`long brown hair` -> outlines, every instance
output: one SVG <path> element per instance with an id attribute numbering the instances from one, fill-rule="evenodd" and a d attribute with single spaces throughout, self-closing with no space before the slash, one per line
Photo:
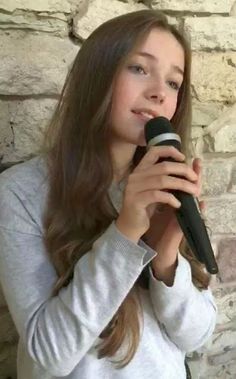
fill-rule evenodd
<path id="1" fill-rule="evenodd" d="M 59 277 L 51 293 L 54 297 L 63 286 L 67 286 L 73 276 L 74 267 L 77 261 L 92 248 L 94 241 L 101 236 L 118 214 L 111 202 L 108 194 L 113 178 L 113 174 L 109 146 L 109 130 L 108 121 L 111 108 L 112 84 L 125 59 L 135 46 L 146 38 L 151 29 L 155 27 L 172 33 L 184 49 L 185 61 L 184 80 L 179 92 L 177 108 L 172 123 L 182 139 L 185 154 L 189 145 L 189 133 L 191 122 L 190 72 L 191 68 L 191 54 L 189 45 L 182 33 L 169 24 L 162 13 L 152 10 L 142 10 L 117 17 L 108 21 L 97 28 L 83 44 L 66 79 L 61 96 L 50 124 L 46 132 L 42 150 L 47 160 L 49 179 L 49 193 L 44 219 L 44 240 L 49 255 Z M 136 291 L 139 286 L 144 285 L 143 275 L 141 275 L 107 326 L 100 335 L 102 342 L 98 347 L 98 358 L 111 357 L 116 353 L 128 336 L 130 342 L 125 357 L 117 362 L 117 368 L 121 368 L 128 364 L 136 352 L 140 338 L 140 327 L 141 305 Z M 198 287 L 206 288 L 210 278 L 204 273 L 203 268 L 196 260 L 191 252 L 184 249 L 180 252 L 190 261 L 194 282 Z M 145 149 L 137 147 L 133 162 L 134 168 L 145 153 Z"/>

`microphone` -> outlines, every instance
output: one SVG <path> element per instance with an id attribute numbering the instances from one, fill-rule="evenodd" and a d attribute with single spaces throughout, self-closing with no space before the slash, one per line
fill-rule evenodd
<path id="1" fill-rule="evenodd" d="M 177 190 L 172 191 L 172 193 L 181 203 L 181 207 L 176 210 L 176 215 L 178 222 L 191 249 L 198 260 L 203 263 L 210 274 L 215 274 L 218 272 L 218 268 L 207 231 L 203 219 L 202 220 L 200 209 L 197 201 L 191 194 Z M 164 145 L 173 146 L 181 152 L 181 140 L 179 135 L 174 132 L 170 122 L 164 117 L 157 117 L 148 121 L 145 126 L 145 136 L 148 147 Z M 163 160 L 174 161 L 172 158 L 162 159 Z"/>

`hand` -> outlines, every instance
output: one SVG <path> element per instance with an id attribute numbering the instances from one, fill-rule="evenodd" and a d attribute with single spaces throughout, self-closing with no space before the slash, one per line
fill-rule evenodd
<path id="1" fill-rule="evenodd" d="M 184 162 L 185 156 L 172 146 L 155 146 L 150 148 L 140 162 L 129 176 L 124 193 L 123 202 L 119 216 L 116 222 L 117 228 L 125 235 L 136 243 L 142 235 L 150 228 L 150 220 L 153 215 L 158 203 L 166 204 L 175 209 L 180 207 L 180 203 L 170 191 L 173 190 L 180 190 L 195 195 L 197 190 L 196 181 L 198 177 L 194 170 Z M 171 157 L 175 161 L 171 161 L 158 162 L 158 159 Z"/>
<path id="2" fill-rule="evenodd" d="M 158 254 L 151 262 L 154 273 L 157 278 L 160 279 L 168 277 L 167 283 L 171 284 L 175 271 L 179 246 L 183 237 L 183 233 L 179 225 L 173 208 L 167 205 L 161 208 L 157 206 L 156 211 L 153 215 L 150 222 L 150 227 L 145 235 L 145 240 L 149 246 L 158 252 Z M 199 197 L 201 192 L 202 182 L 202 175 L 201 160 L 197 158 L 193 160 L 192 166 L 197 176 L 197 180 L 195 181 L 196 187 L 195 197 Z M 201 210 L 203 211 L 205 207 L 205 203 L 202 200 L 199 204 Z"/>

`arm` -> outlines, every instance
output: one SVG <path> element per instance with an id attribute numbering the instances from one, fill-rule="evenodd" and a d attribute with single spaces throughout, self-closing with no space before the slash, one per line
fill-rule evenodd
<path id="1" fill-rule="evenodd" d="M 163 325 L 169 338 L 182 350 L 186 352 L 191 352 L 202 346 L 212 334 L 215 328 L 217 308 L 210 289 L 202 290 L 197 289 L 192 282 L 191 268 L 189 263 L 179 252 L 176 268 L 172 285 L 168 286 L 163 282 L 155 278 L 151 267 L 149 264 L 149 280 L 150 286 L 149 290 L 152 303 L 157 320 Z M 148 246 L 142 241 L 139 246 Z"/>
<path id="2" fill-rule="evenodd" d="M 147 251 L 124 237 L 117 229 L 114 223 L 110 225 L 103 235 L 94 243 L 93 248 L 78 261 L 74 269 L 74 277 L 68 285 L 60 290 L 58 295 L 52 298 L 50 296 L 52 288 L 57 278 L 56 273 L 45 250 L 40 229 L 31 216 L 25 201 L 21 201 L 19 192 L 15 193 L 0 182 L 0 279 L 5 297 L 18 332 L 26 347 L 28 353 L 35 362 L 53 375 L 58 376 L 64 376 L 70 373 L 83 357 L 109 322 L 126 296 L 144 267 L 153 257 L 155 253 Z"/>
<path id="3" fill-rule="evenodd" d="M 168 286 L 172 286 L 173 284 L 177 266 L 178 266 L 178 258 L 173 255 L 163 261 L 163 260 L 161 256 L 156 257 L 154 263 L 152 260 L 151 265 L 151 266 L 153 277 L 157 280 L 162 281 Z"/>

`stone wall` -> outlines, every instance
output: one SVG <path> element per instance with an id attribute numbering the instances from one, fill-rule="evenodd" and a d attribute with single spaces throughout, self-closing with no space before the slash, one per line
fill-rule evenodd
<path id="1" fill-rule="evenodd" d="M 219 308 L 219 312 L 216 329 L 212 339 L 205 347 L 190 355 L 190 364 L 194 379 L 231 379 L 236 378 L 236 0 L 181 0 L 148 0 L 144 1 L 90 0 L 0 0 L 0 163 L 2 168 L 12 163 L 24 160 L 36 154 L 45 127 L 48 123 L 60 94 L 68 68 L 72 62 L 82 41 L 102 22 L 117 15 L 144 8 L 161 9 L 167 14 L 170 20 L 181 28 L 185 28 L 191 36 L 193 53 L 192 90 L 194 106 L 192 140 L 196 155 L 203 158 L 204 166 L 203 196 L 207 206 L 206 215 L 211 234 L 211 238 L 220 269 L 219 275 L 213 277 L 211 284 Z M 0 293 L 0 379 L 15 378 L 15 361 L 17 336 L 3 296 Z"/>

